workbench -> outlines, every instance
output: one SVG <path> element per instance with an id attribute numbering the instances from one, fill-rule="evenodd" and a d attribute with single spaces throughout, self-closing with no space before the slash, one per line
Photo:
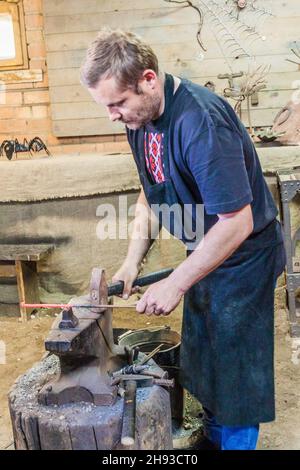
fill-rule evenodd
<path id="1" fill-rule="evenodd" d="M 4 280 L 11 280 L 16 279 L 19 302 L 19 311 L 22 321 L 26 321 L 27 319 L 26 309 L 22 308 L 20 302 L 35 303 L 39 302 L 38 276 L 37 271 L 37 263 L 49 255 L 54 250 L 55 246 L 52 244 L 21 244 L 16 245 L 10 244 L 0 244 L 0 277 Z M 0 304 L 4 304 L 2 299 L 0 299 Z"/>

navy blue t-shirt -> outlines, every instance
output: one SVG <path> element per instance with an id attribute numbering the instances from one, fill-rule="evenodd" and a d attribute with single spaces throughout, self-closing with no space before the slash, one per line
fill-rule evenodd
<path id="1" fill-rule="evenodd" d="M 266 184 L 254 145 L 246 129 L 231 106 L 226 100 L 204 87 L 183 79 L 173 98 L 168 126 L 168 150 L 170 170 L 170 177 L 176 189 L 178 197 L 182 204 L 204 204 L 205 218 L 205 232 L 218 221 L 217 214 L 227 213 L 238 210 L 251 202 L 254 224 L 253 234 L 260 232 L 276 218 L 277 209 L 272 196 Z M 145 127 L 135 131 L 127 129 L 128 140 L 134 154 L 139 173 L 141 169 L 141 158 L 146 159 L 146 165 L 154 183 L 164 182 L 163 163 L 164 134 L 163 129 L 164 117 L 163 115 L 156 121 L 150 123 Z"/>

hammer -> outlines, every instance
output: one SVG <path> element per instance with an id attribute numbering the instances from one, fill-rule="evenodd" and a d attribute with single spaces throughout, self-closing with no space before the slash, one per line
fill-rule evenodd
<path id="1" fill-rule="evenodd" d="M 25 309 L 30 308 L 39 308 L 50 309 L 59 308 L 63 309 L 63 319 L 59 327 L 63 329 L 68 328 L 75 328 L 78 322 L 72 311 L 72 307 L 83 308 L 93 308 L 91 309 L 100 308 L 134 308 L 136 305 L 120 305 L 116 306 L 109 304 L 95 304 L 87 305 L 89 304 L 76 305 L 60 303 L 53 303 L 49 304 L 43 303 L 31 303 L 31 304 L 24 302 L 20 302 L 20 306 Z M 143 287 L 159 281 L 169 276 L 173 272 L 173 268 L 168 268 L 139 277 L 134 281 L 132 287 L 136 286 Z M 124 287 L 124 281 L 117 281 L 107 286 L 107 291 L 108 297 L 122 294 Z M 98 288 L 97 279 L 95 281 Z"/>
<path id="2" fill-rule="evenodd" d="M 132 446 L 135 441 L 136 406 L 136 394 L 137 388 L 149 387 L 156 385 L 171 387 L 174 387 L 174 379 L 170 380 L 164 379 L 156 379 L 150 376 L 140 375 L 137 376 L 128 374 L 120 377 L 120 383 L 123 384 L 125 390 L 122 428 L 121 439 L 121 444 L 125 446 Z"/>

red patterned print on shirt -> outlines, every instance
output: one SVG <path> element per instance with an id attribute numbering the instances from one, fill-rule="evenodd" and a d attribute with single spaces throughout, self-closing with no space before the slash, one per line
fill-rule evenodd
<path id="1" fill-rule="evenodd" d="M 163 133 L 149 132 L 145 132 L 144 136 L 145 154 L 147 168 L 156 183 L 160 183 L 165 181 L 165 178 L 163 170 L 163 155 L 164 147 L 163 143 L 164 135 Z"/>

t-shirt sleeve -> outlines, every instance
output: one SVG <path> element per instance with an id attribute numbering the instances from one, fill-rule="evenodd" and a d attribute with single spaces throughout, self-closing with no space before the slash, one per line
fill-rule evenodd
<path id="1" fill-rule="evenodd" d="M 201 195 L 206 212 L 211 215 L 235 211 L 252 202 L 253 198 L 251 188 L 245 163 L 241 136 L 236 132 L 226 127 L 218 126 L 210 126 L 207 130 L 198 136 L 193 138 L 186 148 L 185 157 L 190 172 L 195 180 Z"/>

